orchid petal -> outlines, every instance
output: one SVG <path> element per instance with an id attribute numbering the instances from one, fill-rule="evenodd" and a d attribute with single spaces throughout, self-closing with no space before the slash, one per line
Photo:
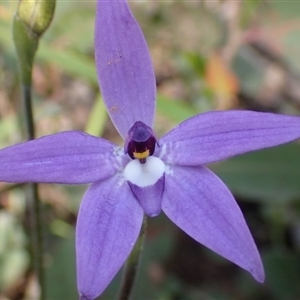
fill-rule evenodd
<path id="1" fill-rule="evenodd" d="M 132 249 L 136 241 L 140 231 L 143 218 L 143 210 L 134 197 L 129 187 L 123 179 L 116 175 L 109 179 L 99 183 L 95 183 L 87 190 L 80 207 L 77 224 L 76 235 L 77 277 L 78 289 L 82 299 L 92 300 L 102 293 L 122 266 Z"/>
<path id="2" fill-rule="evenodd" d="M 131 13 L 130 9 L 126 0 L 112 1 L 99 0 L 97 4 L 95 31 L 95 52 L 96 64 L 100 88 L 109 114 L 115 126 L 123 138 L 125 139 L 129 130 L 136 121 L 141 121 L 152 128 L 154 118 L 156 90 L 154 72 L 151 61 L 148 48 L 144 37 L 138 24 Z"/>
<path id="3" fill-rule="evenodd" d="M 194 166 L 215 162 L 220 160 L 251 151 L 278 145 L 292 141 L 300 137 L 300 117 L 248 111 L 215 111 L 198 115 L 183 122 L 168 133 L 158 142 L 162 147 L 157 149 L 156 153 L 160 158 L 166 162 L 174 164 Z"/>
<path id="4" fill-rule="evenodd" d="M 162 209 L 173 222 L 194 239 L 224 257 L 250 272 L 255 279 L 261 283 L 264 279 L 264 272 L 261 260 L 258 251 L 242 214 L 238 206 L 230 192 L 220 179 L 209 170 L 204 167 L 190 167 L 174 166 L 170 165 L 166 173 L 164 194 L 162 204 Z"/>
<path id="5" fill-rule="evenodd" d="M 154 184 L 150 186 L 143 187 L 139 187 L 139 186 L 129 182 L 128 183 L 132 192 L 144 210 L 144 211 L 148 216 L 153 217 L 157 216 L 160 213 L 161 209 L 161 205 L 164 188 L 165 178 L 164 173 L 161 178 Z"/>
<path id="6" fill-rule="evenodd" d="M 161 204 L 164 187 L 164 179 L 165 165 L 160 159 L 156 157 L 151 156 L 146 159 L 145 163 L 142 163 L 137 159 L 130 161 L 126 166 L 124 170 L 124 176 L 128 183 L 133 193 L 148 216 L 152 217 L 156 216 L 160 213 L 161 209 Z"/>
<path id="7" fill-rule="evenodd" d="M 74 184 L 89 183 L 109 177 L 116 173 L 120 169 L 121 161 L 126 159 L 122 153 L 122 149 L 103 139 L 92 136 L 82 132 L 73 131 L 58 133 L 8 147 L 0 150 L 0 181 L 23 183 L 30 182 L 61 183 Z"/>

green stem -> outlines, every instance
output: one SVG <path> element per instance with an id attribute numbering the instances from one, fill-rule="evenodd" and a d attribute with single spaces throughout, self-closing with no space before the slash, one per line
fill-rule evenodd
<path id="1" fill-rule="evenodd" d="M 41 207 L 38 194 L 38 185 L 34 183 L 29 185 L 29 196 L 28 207 L 30 215 L 31 238 L 33 263 L 33 267 L 37 275 L 40 287 L 40 299 L 43 300 L 45 297 L 44 270 L 43 267 L 43 249 L 42 226 Z M 27 139 L 30 140 L 35 138 L 35 134 L 33 112 L 32 107 L 31 86 L 21 83 L 22 96 L 22 100 L 24 109 L 25 120 L 26 126 L 26 131 Z"/>
<path id="2" fill-rule="evenodd" d="M 21 85 L 22 99 L 24 110 L 25 122 L 27 139 L 30 140 L 35 138 L 35 132 L 33 116 L 32 102 L 31 89 L 31 85 L 24 84 L 24 80 Z"/>
<path id="3" fill-rule="evenodd" d="M 38 47 L 39 39 L 51 23 L 55 8 L 56 0 L 50 0 L 42 1 L 38 0 L 26 1 L 20 0 L 17 11 L 13 19 L 13 37 L 19 64 L 20 76 L 22 99 L 25 117 L 27 140 L 35 139 L 34 120 L 33 115 L 31 91 L 32 83 L 32 71 L 36 52 Z M 44 280 L 43 257 L 42 223 L 41 208 L 38 195 L 38 188 L 37 184 L 30 184 L 29 188 L 30 192 L 28 204 L 28 208 L 30 217 L 30 230 L 32 242 L 32 264 L 37 276 L 40 287 L 40 300 L 45 299 L 45 285 Z"/>
<path id="4" fill-rule="evenodd" d="M 142 252 L 146 234 L 147 224 L 147 218 L 148 217 L 144 216 L 143 224 L 137 241 L 131 253 L 126 262 L 126 264 L 124 272 L 123 277 L 119 299 L 120 300 L 126 300 L 130 299 L 130 295 L 132 291 L 137 272 L 138 266 L 140 261 L 140 257 Z"/>

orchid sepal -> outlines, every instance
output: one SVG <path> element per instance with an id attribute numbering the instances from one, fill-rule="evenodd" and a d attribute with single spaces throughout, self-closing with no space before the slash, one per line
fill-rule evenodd
<path id="1" fill-rule="evenodd" d="M 125 162 L 129 160 L 122 151 L 122 149 L 106 140 L 78 131 L 68 131 L 46 136 L 33 140 L 2 149 L 0 152 L 1 170 L 0 175 L 0 180 L 8 182 L 16 182 L 20 183 L 35 182 L 77 184 L 81 184 L 90 183 L 107 178 L 115 174 Z"/>
<path id="2" fill-rule="evenodd" d="M 76 229 L 77 283 L 79 293 L 82 299 L 92 300 L 101 294 L 122 266 L 132 249 L 138 237 L 141 227 L 143 219 L 143 211 L 131 192 L 128 184 L 123 184 L 124 179 L 118 174 L 108 179 L 99 183 L 95 183 L 86 191 L 80 207 Z"/>
<path id="3" fill-rule="evenodd" d="M 162 204 L 162 209 L 167 216 L 180 228 L 197 241 L 222 256 L 238 265 L 242 268 L 250 272 L 257 281 L 263 282 L 265 277 L 263 267 L 259 253 L 244 218 L 237 204 L 229 190 L 221 180 L 213 173 L 205 167 L 189 167 L 169 165 L 168 176 L 166 176 L 165 186 Z"/>
<path id="4" fill-rule="evenodd" d="M 247 152 L 275 146 L 289 142 L 300 138 L 300 118 L 296 116 L 292 116 L 250 111 L 236 111 L 214 111 L 200 114 L 186 120 L 174 128 L 159 140 L 160 148 L 156 148 L 156 155 L 166 162 L 172 164 L 191 166 L 196 166 L 215 162 L 229 158 L 235 155 L 242 154 Z"/>
<path id="5" fill-rule="evenodd" d="M 98 0 L 96 11 L 95 36 L 95 55 L 98 78 L 100 87 L 107 110 L 116 128 L 124 139 L 126 138 L 129 130 L 136 121 L 141 121 L 152 128 L 153 126 L 156 102 L 156 85 L 154 72 L 148 48 L 143 34 L 138 24 L 132 14 L 126 0 L 112 1 Z"/>

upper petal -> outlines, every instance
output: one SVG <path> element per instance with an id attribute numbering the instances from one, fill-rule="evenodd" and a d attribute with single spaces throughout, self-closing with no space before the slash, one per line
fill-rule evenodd
<path id="1" fill-rule="evenodd" d="M 153 127 L 155 108 L 156 89 L 154 72 L 151 61 L 147 45 L 144 37 L 138 24 L 132 15 L 126 0 L 112 1 L 98 0 L 97 7 L 95 29 L 95 52 L 96 64 L 100 87 L 109 114 L 115 126 L 123 138 L 125 139 L 129 130 L 136 121 L 141 121 L 147 125 Z"/>
<path id="2" fill-rule="evenodd" d="M 168 133 L 158 141 L 162 148 L 157 148 L 157 155 L 163 160 L 170 163 L 194 166 L 214 162 L 247 152 L 278 145 L 300 138 L 300 117 L 249 111 L 216 111 L 198 115 L 183 122 Z"/>
<path id="3" fill-rule="evenodd" d="M 58 133 L 8 147 L 0 150 L 0 181 L 11 182 L 36 182 L 59 183 L 75 184 L 82 183 L 89 183 L 114 175 L 120 167 L 123 158 L 122 149 L 103 139 L 95 137 L 85 133 L 76 131 Z"/>
<path id="4" fill-rule="evenodd" d="M 264 271 L 258 251 L 241 212 L 231 193 L 219 178 L 210 171 L 204 167 L 190 167 L 170 166 L 166 173 L 164 194 L 162 204 L 162 209 L 171 220 L 178 226 L 197 241 L 240 266 L 251 273 L 255 279 L 261 282 L 264 280 Z"/>
<path id="5" fill-rule="evenodd" d="M 143 218 L 143 213 L 142 209 L 133 196 L 128 185 L 123 179 L 117 175 L 109 179 L 100 183 L 94 184 L 88 189 L 81 204 L 77 222 L 76 235 L 77 277 L 78 289 L 82 299 L 91 300 L 101 294 L 119 270 L 130 253 L 136 241 L 140 231 Z"/>

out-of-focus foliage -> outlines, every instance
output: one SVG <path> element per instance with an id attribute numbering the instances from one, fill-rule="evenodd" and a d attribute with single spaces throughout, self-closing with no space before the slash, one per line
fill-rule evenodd
<path id="1" fill-rule="evenodd" d="M 204 111 L 216 109 L 251 109 L 299 115 L 300 95 L 300 22 L 298 2 L 263 1 L 259 0 L 231 1 L 208 1 L 131 1 L 130 5 L 144 32 L 149 45 L 156 73 L 158 92 L 157 114 L 155 127 L 158 137 L 180 122 L 191 116 Z M 299 299 L 300 261 L 300 149 L 298 142 L 284 146 L 244 155 L 210 166 L 224 181 L 236 196 L 262 254 L 267 276 L 265 285 L 258 284 L 245 272 L 199 245 L 177 229 L 162 215 L 151 220 L 141 267 L 134 292 L 134 299 L 249 299 L 266 300 Z M 95 10 L 95 1 L 58 1 L 52 25 L 40 41 L 33 73 L 33 88 L 36 129 L 39 136 L 65 130 L 75 129 L 84 130 L 122 145 L 122 141 L 108 119 L 98 88 L 93 53 L 93 26 Z M 45 244 L 44 256 L 47 287 L 46 298 L 50 300 L 72 300 L 77 298 L 76 284 L 74 232 L 78 207 L 86 187 L 39 185 L 40 193 L 43 204 L 43 213 Z M 29 260 L 28 247 L 30 235 L 23 187 L 16 187 L 0 183 L 0 297 L 11 299 L 32 299 L 35 294 L 34 277 L 28 272 Z M 13 47 L 11 25 L 17 1 L 0 2 L 0 148 L 22 140 L 22 109 L 19 96 L 18 76 L 15 51 Z M 120 274 L 100 299 L 115 299 L 120 278 Z"/>
<path id="2" fill-rule="evenodd" d="M 296 159 L 300 152 L 300 145 L 294 144 L 290 144 L 270 149 L 259 151 L 235 157 L 231 159 L 213 166 L 214 171 L 221 177 L 229 188 L 237 195 L 245 195 L 256 200 L 256 201 L 274 203 L 279 202 L 287 204 L 296 198 L 300 195 L 300 186 L 299 182 L 300 174 L 300 160 Z"/>
<path id="3" fill-rule="evenodd" d="M 0 247 L 0 258 L 1 256 L 0 265 L 1 272 L 0 279 L 0 289 L 10 288 L 14 285 L 16 281 L 19 281 L 26 270 L 28 266 L 29 259 L 28 254 L 25 250 L 26 246 L 26 241 L 27 239 L 22 228 L 21 229 L 20 224 L 16 217 L 9 213 L 5 211 L 1 211 L 0 216 L 0 238 L 1 242 Z"/>

